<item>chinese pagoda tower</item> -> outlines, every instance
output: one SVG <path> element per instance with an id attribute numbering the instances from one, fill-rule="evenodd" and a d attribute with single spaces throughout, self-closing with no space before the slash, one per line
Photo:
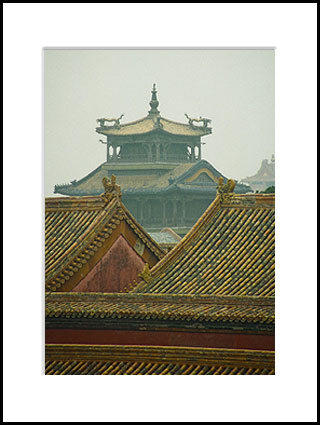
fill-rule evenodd
<path id="1" fill-rule="evenodd" d="M 75 180 L 68 185 L 55 185 L 55 193 L 72 196 L 88 196 L 97 195 L 103 192 L 102 178 L 115 175 L 122 191 L 122 200 L 141 225 L 149 231 L 158 231 L 165 227 L 171 227 L 178 234 L 182 236 L 190 229 L 211 203 L 215 197 L 219 177 L 227 179 L 208 162 L 201 158 L 201 138 L 212 133 L 212 129 L 208 125 L 212 120 L 200 117 L 199 119 L 187 117 L 189 123 L 179 123 L 162 117 L 158 108 L 157 90 L 154 83 L 151 94 L 150 109 L 147 116 L 136 121 L 124 124 L 119 123 L 123 116 L 114 119 L 106 118 L 97 119 L 98 126 L 95 132 L 106 137 L 106 141 L 100 141 L 106 145 L 106 161 L 93 171 L 79 181 Z M 235 193 L 243 193 L 252 192 L 250 186 L 237 183 Z"/>

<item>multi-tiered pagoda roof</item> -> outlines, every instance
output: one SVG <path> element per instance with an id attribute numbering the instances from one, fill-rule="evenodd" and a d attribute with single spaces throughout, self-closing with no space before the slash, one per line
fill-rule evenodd
<path id="1" fill-rule="evenodd" d="M 212 133 L 212 128 L 208 126 L 212 120 L 205 118 L 190 118 L 186 113 L 187 123 L 180 123 L 162 117 L 158 109 L 159 103 L 155 86 L 153 86 L 150 108 L 147 116 L 134 122 L 122 123 L 122 116 L 118 118 L 100 118 L 96 120 L 99 124 L 95 131 L 100 135 L 106 137 L 106 141 L 99 140 L 106 145 L 107 155 L 107 160 L 86 176 L 79 180 L 74 180 L 69 184 L 55 185 L 55 193 L 71 196 L 93 196 L 101 193 L 101 181 L 104 176 L 116 175 L 122 190 L 124 203 L 142 225 L 149 231 L 159 231 L 165 227 L 170 227 L 180 235 L 184 235 L 201 215 L 215 197 L 219 178 L 227 179 L 208 162 L 202 159 L 201 149 L 202 145 L 201 138 Z M 249 185 L 237 183 L 235 189 L 235 193 L 246 193 L 252 191 Z"/>

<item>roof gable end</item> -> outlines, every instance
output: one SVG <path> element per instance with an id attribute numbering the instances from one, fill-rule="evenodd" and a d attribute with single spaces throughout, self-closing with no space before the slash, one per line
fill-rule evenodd
<path id="1" fill-rule="evenodd" d="M 144 262 L 155 263 L 164 256 L 164 252 L 143 228 L 137 222 L 117 197 L 112 198 L 107 202 L 101 197 L 74 197 L 70 198 L 46 198 L 45 225 L 45 272 L 46 290 L 51 291 L 61 290 L 66 291 L 72 290 L 90 271 L 110 248 L 120 235 L 124 237 L 138 254 L 143 258 Z M 145 249 L 141 249 L 142 245 Z"/>

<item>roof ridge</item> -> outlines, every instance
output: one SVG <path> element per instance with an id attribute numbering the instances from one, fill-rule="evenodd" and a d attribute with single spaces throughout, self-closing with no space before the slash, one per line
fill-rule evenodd
<path id="1" fill-rule="evenodd" d="M 139 123 L 147 119 L 149 119 L 153 121 L 153 118 L 152 117 L 147 115 L 148 116 L 142 117 L 144 118 L 137 119 L 137 120 L 122 124 L 119 127 L 119 129 L 126 126 L 131 125 L 135 125 L 133 124 Z M 109 126 L 109 127 L 113 129 L 115 128 L 113 126 Z M 108 128 L 108 126 L 106 127 L 104 128 Z M 96 127 L 99 128 L 101 127 Z"/>
<path id="2" fill-rule="evenodd" d="M 83 207 L 87 206 L 89 208 L 95 210 L 105 209 L 105 201 L 99 196 L 72 196 L 58 197 L 45 197 L 45 211 L 47 212 L 51 211 L 68 210 L 78 210 L 78 209 L 83 211 Z"/>
<path id="3" fill-rule="evenodd" d="M 160 230 L 160 233 L 169 233 L 176 241 L 180 241 L 182 238 L 170 227 L 165 227 Z"/>
<path id="4" fill-rule="evenodd" d="M 171 120 L 167 118 L 163 117 L 160 117 L 160 120 L 164 120 L 171 123 L 181 125 L 188 127 L 189 127 L 189 124 L 185 123 L 182 123 L 177 121 Z M 196 128 L 203 129 L 202 127 L 198 127 Z"/>
<path id="5" fill-rule="evenodd" d="M 180 175 L 175 179 L 175 183 L 178 183 L 182 181 L 191 174 L 191 173 L 196 171 L 202 167 L 207 166 L 209 170 L 213 172 L 216 176 L 217 177 L 222 177 L 227 180 L 227 178 L 206 160 L 202 159 L 192 164 L 192 166 L 183 173 Z"/>
<path id="6" fill-rule="evenodd" d="M 124 127 L 129 125 L 133 125 L 137 123 L 139 123 L 147 119 L 148 119 L 154 122 L 154 120 L 153 116 L 148 115 L 144 117 L 133 121 L 132 121 L 120 125 L 119 128 Z M 160 115 L 160 120 L 162 120 L 166 121 L 170 123 L 176 124 L 184 126 L 189 127 L 189 125 L 188 123 L 184 123 L 170 119 L 164 117 Z M 196 126 L 194 127 L 197 129 L 203 130 L 203 127 L 199 126 L 200 127 Z M 111 130 L 111 128 L 114 129 L 113 126 L 109 126 Z M 96 127 L 99 129 L 102 127 Z M 106 127 L 107 129 L 108 127 L 108 126 Z"/>
<path id="7" fill-rule="evenodd" d="M 56 192 L 56 188 L 59 189 L 63 188 L 64 187 L 70 187 L 75 186 L 75 187 L 81 183 L 82 183 L 88 179 L 93 175 L 105 164 L 106 164 L 106 161 L 90 172 L 85 176 L 78 180 L 73 183 L 59 184 L 54 185 L 55 193 L 59 193 L 60 192 Z"/>
<path id="8" fill-rule="evenodd" d="M 146 134 L 156 130 L 160 130 L 172 134 L 179 136 L 199 136 L 201 137 L 212 133 L 212 128 L 210 127 L 191 126 L 188 124 L 175 121 L 163 117 L 159 114 L 151 114 L 140 119 L 116 126 L 110 126 L 96 127 L 96 132 L 100 134 L 106 135 L 122 136 L 120 135 Z M 145 122 L 150 124 L 142 126 L 138 125 Z M 128 132 L 131 126 L 132 128 L 132 133 Z"/>
<path id="9" fill-rule="evenodd" d="M 271 297 L 230 295 L 184 294 L 171 294 L 149 293 L 135 293 L 131 292 L 123 293 L 111 293 L 89 292 L 46 292 L 45 297 L 47 302 L 77 302 L 81 303 L 88 302 L 108 302 L 109 299 L 114 303 L 140 303 L 144 304 L 148 302 L 163 304 L 189 304 L 196 305 L 201 304 L 236 305 L 265 306 L 275 306 L 275 297 Z"/>

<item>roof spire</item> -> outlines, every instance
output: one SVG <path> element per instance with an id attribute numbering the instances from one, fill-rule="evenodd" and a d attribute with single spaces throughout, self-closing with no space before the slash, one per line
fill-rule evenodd
<path id="1" fill-rule="evenodd" d="M 160 115 L 160 111 L 156 108 L 159 106 L 159 102 L 157 98 L 157 94 L 156 85 L 154 82 L 153 86 L 151 94 L 152 92 L 151 102 L 150 100 L 149 104 L 151 108 L 149 111 L 149 115 L 154 114 Z"/>

